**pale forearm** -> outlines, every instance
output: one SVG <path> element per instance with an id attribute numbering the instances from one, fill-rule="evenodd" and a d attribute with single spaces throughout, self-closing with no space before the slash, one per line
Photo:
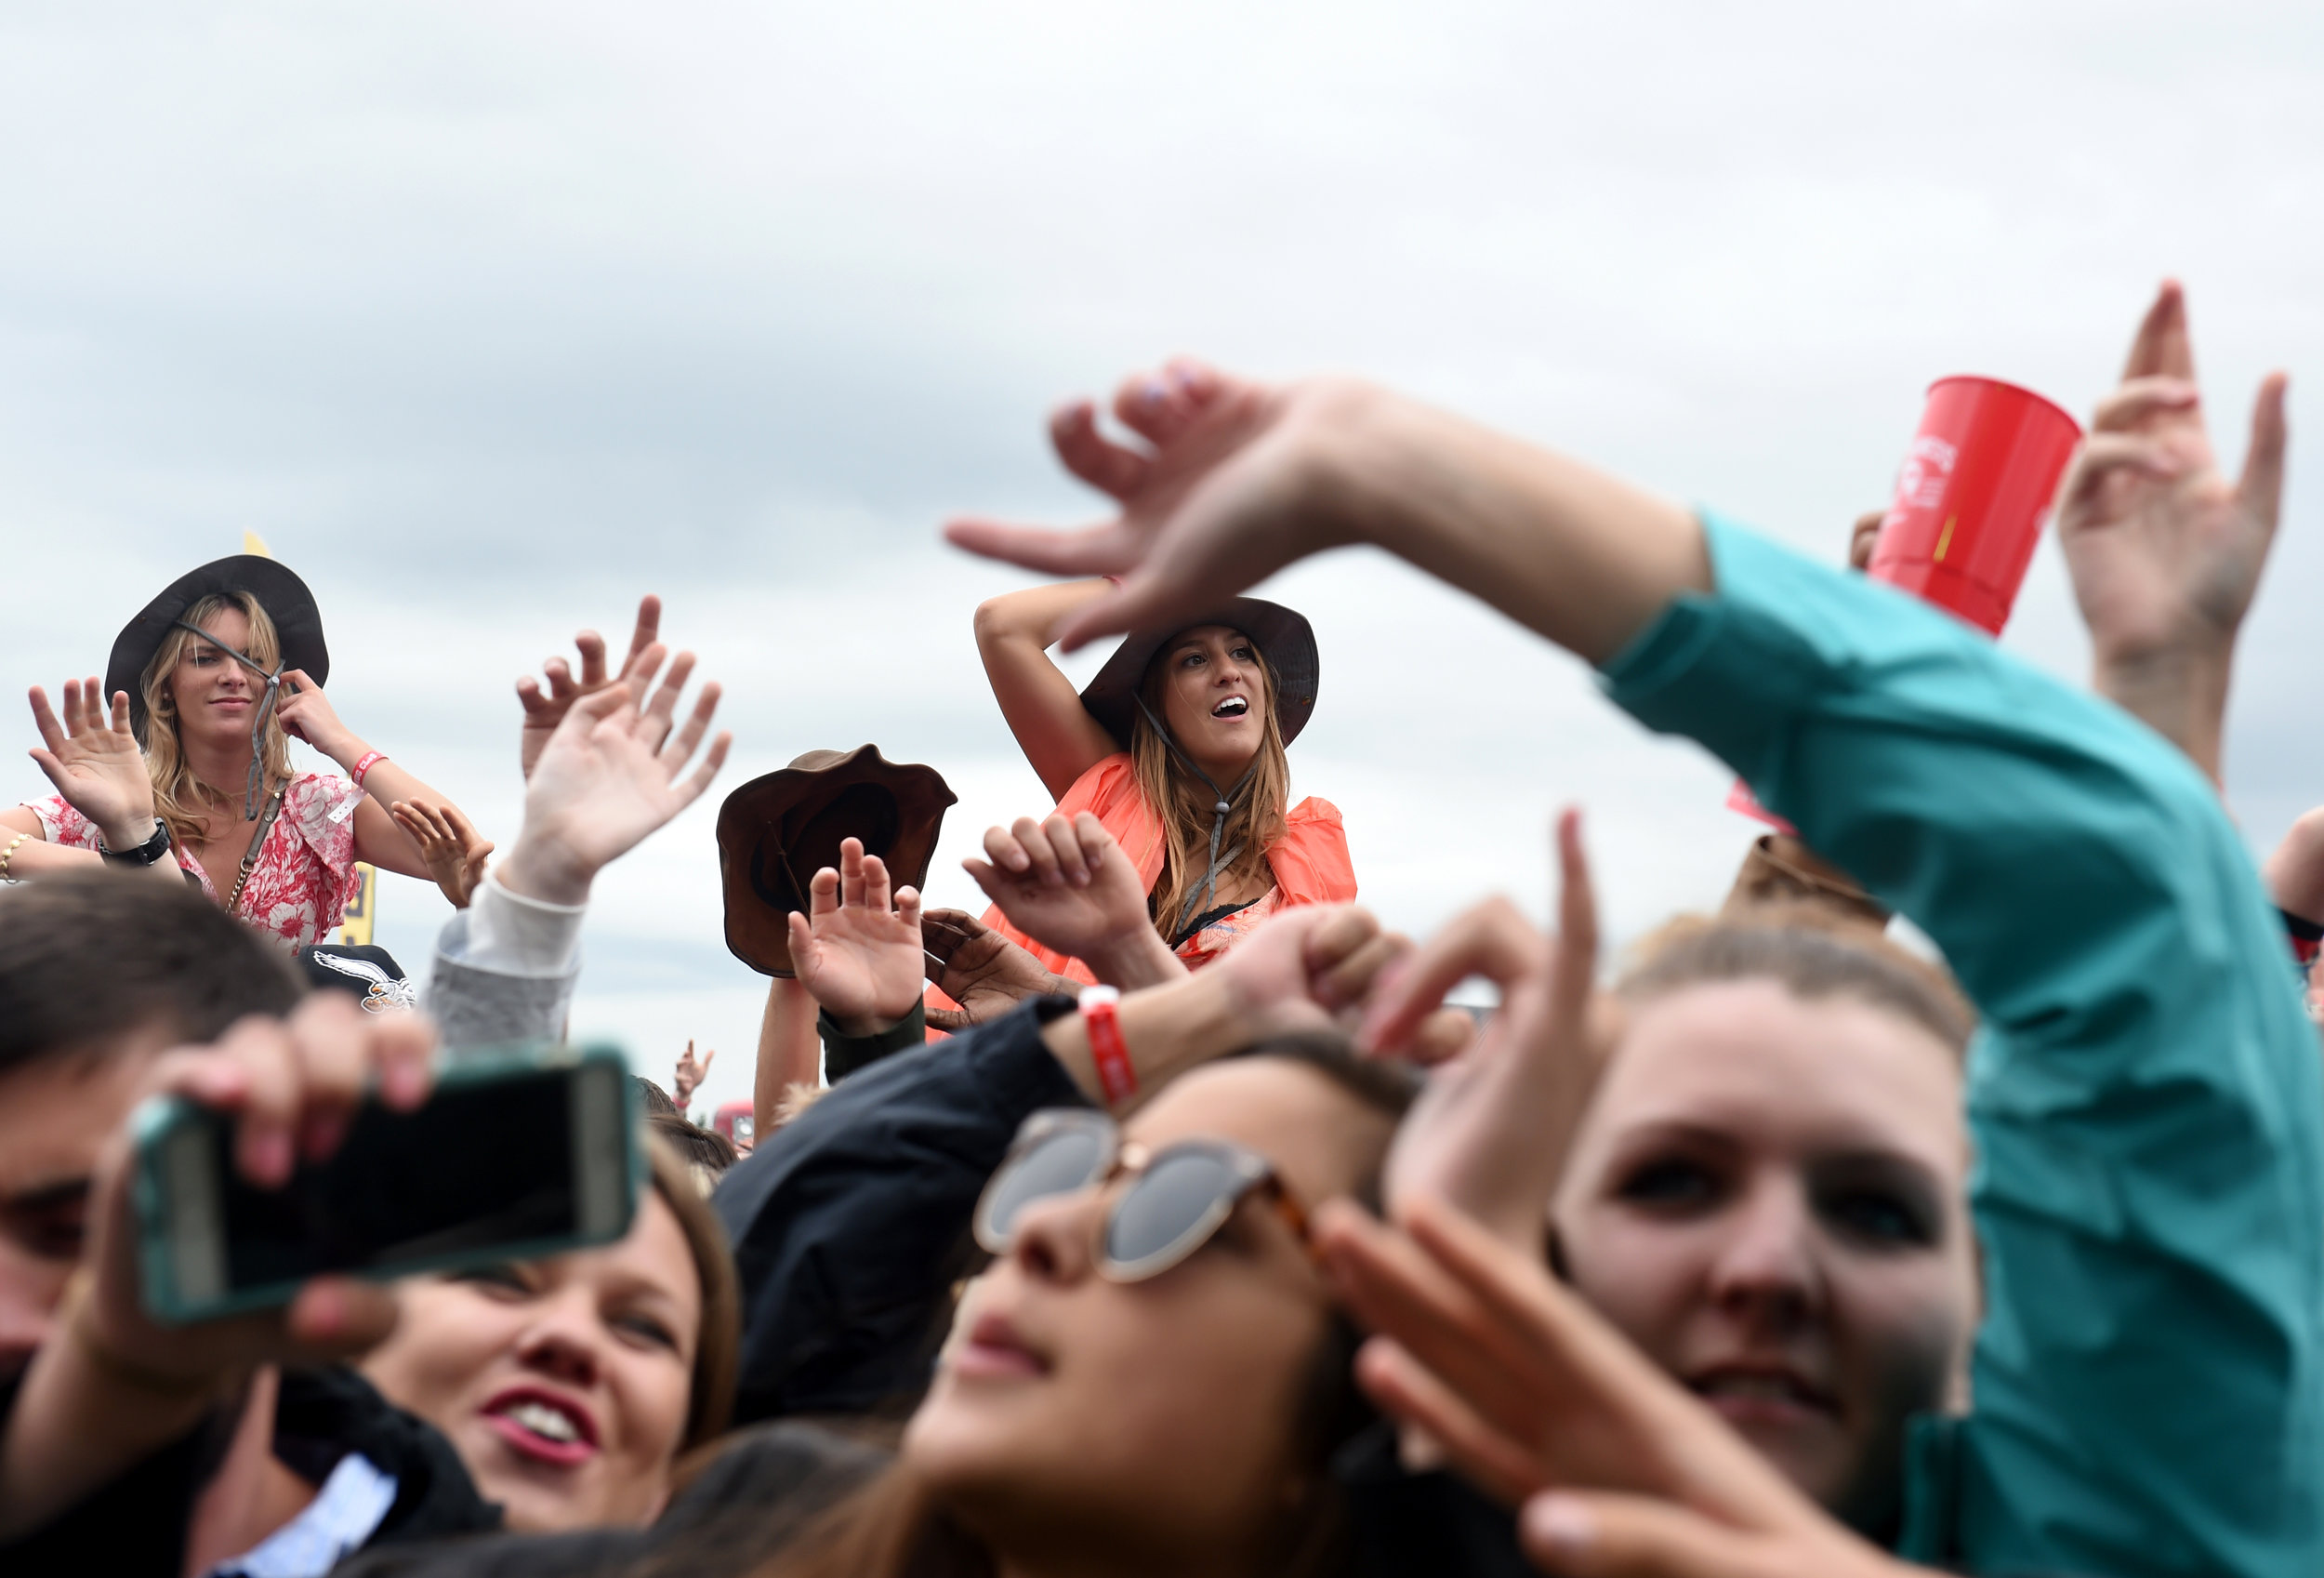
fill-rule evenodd
<path id="1" fill-rule="evenodd" d="M 1225 984 L 1213 975 L 1186 975 L 1176 983 L 1124 995 L 1118 1005 L 1118 1022 L 1142 1094 L 1150 1094 L 1190 1067 L 1234 1051 L 1251 1038 L 1249 1028 L 1233 1008 Z M 1043 1030 L 1043 1041 L 1080 1089 L 1097 1105 L 1108 1106 L 1097 1072 L 1084 1022 L 1077 1013 L 1052 1020 Z"/>
<path id="2" fill-rule="evenodd" d="M 1350 385 L 1331 391 L 1326 409 L 1316 492 L 1325 547 L 1343 533 L 1375 544 L 1470 593 L 1594 664 L 1613 658 L 1679 594 L 1711 590 L 1711 564 L 1699 524 L 1690 511 L 1588 466 L 1380 390 Z"/>
<path id="3" fill-rule="evenodd" d="M 819 1080 L 821 1045 L 816 1028 L 818 1006 L 811 993 L 794 978 L 772 977 L 763 1014 L 754 1077 L 753 1100 L 754 1134 L 762 1137 L 772 1131 L 784 1093 L 794 1084 L 814 1085 Z"/>
<path id="4" fill-rule="evenodd" d="M 1087 950 L 1081 957 L 1098 981 L 1128 992 L 1166 985 L 1184 978 L 1190 972 L 1151 924 L 1142 924 L 1105 946 Z"/>
<path id="5" fill-rule="evenodd" d="M 1050 633 L 1062 617 L 1107 591 L 1110 583 L 1100 577 L 1028 587 L 992 598 L 980 604 L 974 615 L 974 631 L 980 652 L 988 654 L 997 647 L 1026 644 L 1035 652 L 1044 651 L 1050 643 Z"/>
<path id="6" fill-rule="evenodd" d="M 2232 665 L 2232 644 L 2207 650 L 2110 656 L 2102 653 L 2093 663 L 2093 688 L 2177 746 L 2217 786 L 2222 783 L 2222 735 Z"/>

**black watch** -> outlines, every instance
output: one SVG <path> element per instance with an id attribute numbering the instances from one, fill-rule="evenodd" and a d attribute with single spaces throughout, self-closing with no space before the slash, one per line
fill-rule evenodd
<path id="1" fill-rule="evenodd" d="M 153 833 L 143 843 L 130 850 L 116 851 L 105 846 L 101 832 L 99 839 L 98 851 L 103 860 L 115 865 L 140 869 L 149 868 L 158 863 L 171 850 L 171 840 L 166 824 L 156 816 Z"/>

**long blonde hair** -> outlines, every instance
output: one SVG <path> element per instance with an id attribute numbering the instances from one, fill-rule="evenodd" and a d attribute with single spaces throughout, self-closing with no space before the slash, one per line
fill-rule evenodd
<path id="1" fill-rule="evenodd" d="M 195 776 L 178 737 L 176 707 L 167 683 L 187 644 L 202 639 L 184 628 L 171 628 L 140 677 L 140 689 L 147 714 L 146 761 L 153 789 L 154 808 L 178 847 L 201 842 L 210 808 L 219 804 L 239 802 L 243 786 L 221 787 L 206 784 Z M 279 632 L 257 598 L 246 591 L 205 595 L 180 617 L 195 627 L 229 609 L 240 610 L 249 621 L 246 655 L 271 669 L 281 658 Z M 269 789 L 292 777 L 286 735 L 271 713 L 267 720 L 263 757 Z"/>
<path id="2" fill-rule="evenodd" d="M 1146 707 L 1133 715 L 1131 753 L 1138 786 L 1164 829 L 1165 859 L 1152 894 L 1155 925 L 1168 942 L 1176 943 L 1201 895 L 1210 858 L 1210 835 L 1218 796 L 1211 787 L 1182 764 L 1146 716 L 1165 717 L 1163 697 L 1175 634 L 1150 663 L 1139 687 Z M 1240 850 L 1221 873 L 1221 883 L 1249 884 L 1267 870 L 1267 851 L 1285 836 L 1289 775 L 1277 711 L 1278 678 L 1264 652 L 1252 641 L 1263 683 L 1263 737 L 1248 780 L 1234 798 L 1220 841 L 1220 851 Z M 1232 782 L 1218 787 L 1233 792 Z"/>

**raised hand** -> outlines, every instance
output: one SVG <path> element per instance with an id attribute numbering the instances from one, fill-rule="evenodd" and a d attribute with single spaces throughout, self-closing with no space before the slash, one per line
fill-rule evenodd
<path id="1" fill-rule="evenodd" d="M 2097 687 L 2173 738 L 2217 777 L 2217 733 L 2235 637 L 2258 584 L 2277 528 L 2287 441 L 2284 375 L 2264 378 L 2256 400 L 2243 474 L 2231 483 L 2216 464 L 2197 387 L 2183 291 L 2175 282 L 2166 282 L 2138 329 L 2120 384 L 2103 403 L 2060 487 L 2057 526 L 2080 607 L 2092 636 Z"/>
<path id="2" fill-rule="evenodd" d="M 885 862 L 865 855 L 859 840 L 842 840 L 840 869 L 821 869 L 810 882 L 811 917 L 792 912 L 788 919 L 791 958 L 798 979 L 849 1035 L 871 1034 L 904 1018 L 920 997 L 923 974 L 919 895 L 909 885 L 894 891 L 892 908 Z"/>
<path id="3" fill-rule="evenodd" d="M 677 1060 L 673 1074 L 672 1098 L 681 1114 L 688 1110 L 692 1095 L 706 1079 L 716 1054 L 715 1048 L 705 1052 L 697 1061 L 693 1041 L 690 1039 L 683 1054 Z"/>
<path id="4" fill-rule="evenodd" d="M 608 673 L 605 640 L 594 630 L 585 630 L 576 634 L 575 644 L 582 663 L 578 679 L 562 657 L 553 656 L 544 662 L 548 690 L 530 675 L 519 679 L 516 688 L 524 717 L 520 737 L 521 768 L 529 780 L 548 740 L 575 701 L 628 679 L 640 670 L 652 674 L 666 654 L 657 646 L 661 607 L 658 597 L 649 594 L 641 599 L 628 650 L 619 671 Z"/>
<path id="5" fill-rule="evenodd" d="M 1051 440 L 1067 469 L 1120 503 L 1114 520 L 1072 532 L 975 519 L 955 520 L 944 528 L 948 540 L 971 551 L 1058 576 L 1120 575 L 1119 590 L 1068 615 L 1055 634 L 1068 651 L 1100 635 L 1194 615 L 1297 559 L 1349 538 L 1326 526 L 1326 514 L 1305 507 L 1308 445 L 1319 432 L 1341 426 L 1368 392 L 1360 385 L 1324 379 L 1279 388 L 1234 378 L 1193 361 L 1179 360 L 1161 371 L 1127 379 L 1116 398 L 1114 414 L 1152 446 L 1132 448 L 1100 434 L 1090 403 L 1069 404 L 1051 418 Z"/>
<path id="6" fill-rule="evenodd" d="M 1147 912 L 1145 889 L 1134 868 L 1096 816 L 1085 811 L 1072 819 L 1053 815 L 1045 821 L 1020 817 L 1010 829 L 989 828 L 983 842 L 989 861 L 963 860 L 965 869 L 1019 929 L 1056 952 L 1082 960 L 1101 982 L 1129 989 L 1156 985 L 1183 974 L 1183 966 L 1158 935 Z"/>
<path id="7" fill-rule="evenodd" d="M 468 908 L 482 877 L 486 861 L 496 846 L 480 836 L 456 806 L 399 801 L 390 807 L 391 816 L 418 848 L 423 860 L 442 893 L 456 908 Z"/>
<path id="8" fill-rule="evenodd" d="M 45 743 L 29 753 L 69 804 L 98 827 L 110 849 L 133 850 L 152 838 L 154 817 L 152 783 L 145 762 L 130 727 L 127 692 L 114 695 L 108 722 L 100 680 L 93 676 L 85 681 L 66 681 L 62 690 L 63 713 L 61 723 L 40 686 L 28 693 L 34 723 Z"/>
<path id="9" fill-rule="evenodd" d="M 284 673 L 274 716 L 285 733 L 330 757 L 353 762 L 355 736 L 337 717 L 320 684 L 301 670 L 289 670 Z"/>
<path id="10" fill-rule="evenodd" d="M 1074 992 L 1077 983 L 1048 971 L 1032 954 L 966 912 L 948 908 L 923 911 L 921 924 L 927 978 L 961 1007 L 957 1010 L 929 1008 L 926 1021 L 937 1029 L 952 1033 L 998 1017 L 1029 996 Z"/>
<path id="11" fill-rule="evenodd" d="M 716 682 L 706 682 L 684 725 L 673 727 L 676 707 L 695 665 L 693 653 L 680 653 L 647 701 L 657 667 L 633 669 L 626 683 L 609 685 L 573 703 L 536 762 L 526 793 L 524 827 L 513 850 L 501 863 L 499 880 L 515 892 L 558 903 L 583 903 L 595 873 L 674 818 L 703 793 L 722 764 L 732 743 L 731 733 L 720 731 L 692 772 L 686 772 L 714 717 L 721 689 Z"/>
<path id="12" fill-rule="evenodd" d="M 1423 1094 L 1398 1130 L 1387 1168 L 1386 1195 L 1392 1208 L 1424 1193 L 1451 1202 L 1482 1222 L 1506 1243 L 1538 1253 L 1543 1246 L 1549 1202 L 1607 1050 L 1605 1014 L 1591 1024 L 1598 936 L 1594 898 L 1577 812 L 1568 809 L 1558 819 L 1557 839 L 1562 871 L 1559 937 L 1544 939 L 1506 899 L 1490 899 L 1458 917 L 1386 978 L 1368 1007 L 1360 1043 L 1374 1053 L 1428 1054 L 1431 1022 L 1450 988 L 1476 975 L 1500 987 L 1501 1007 L 1473 1047 L 1433 1068 Z"/>

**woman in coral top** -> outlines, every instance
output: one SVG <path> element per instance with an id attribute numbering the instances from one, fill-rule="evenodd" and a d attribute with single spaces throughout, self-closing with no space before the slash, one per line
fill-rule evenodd
<path id="1" fill-rule="evenodd" d="M 1029 588 L 991 600 L 978 608 L 975 628 L 980 654 L 1005 719 L 1064 817 L 1093 813 L 1133 865 L 1148 894 L 1150 914 L 1162 939 L 1190 969 L 1214 961 L 1268 916 L 1293 904 L 1350 902 L 1357 888 L 1339 812 L 1320 798 L 1289 804 L 1286 747 L 1304 727 L 1315 700 L 1318 663 L 1314 633 L 1305 617 L 1274 603 L 1241 597 L 1182 628 L 1133 633 L 1080 695 L 1047 655 L 1050 632 L 1069 611 L 1107 590 L 1103 579 Z M 984 923 L 1028 948 L 1051 970 L 1085 983 L 1094 978 L 1085 964 L 1035 942 L 994 908 Z"/>

